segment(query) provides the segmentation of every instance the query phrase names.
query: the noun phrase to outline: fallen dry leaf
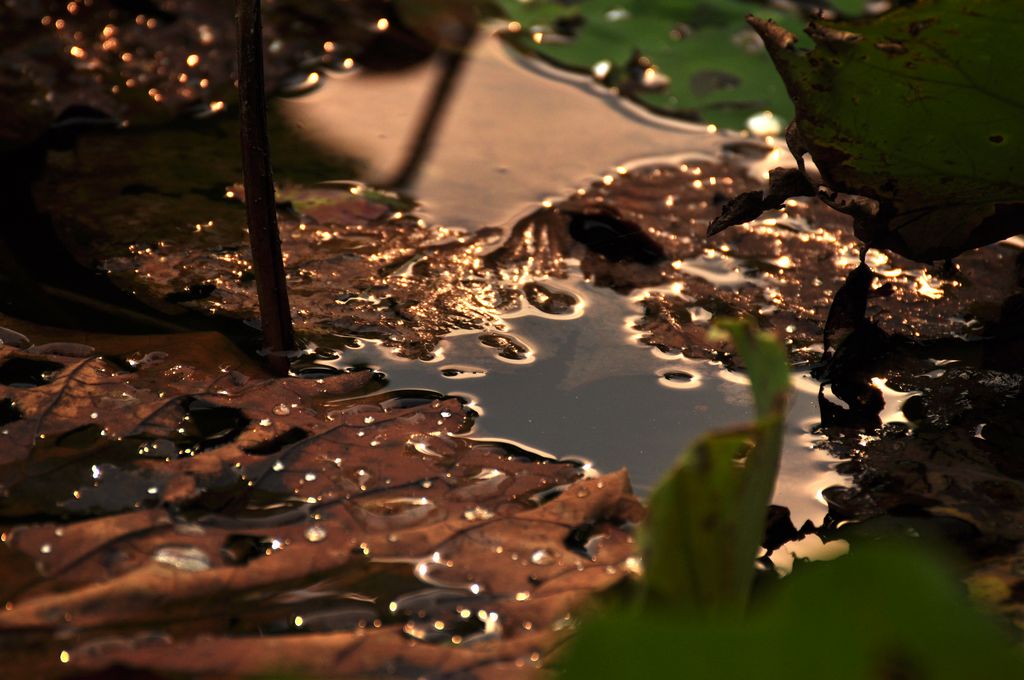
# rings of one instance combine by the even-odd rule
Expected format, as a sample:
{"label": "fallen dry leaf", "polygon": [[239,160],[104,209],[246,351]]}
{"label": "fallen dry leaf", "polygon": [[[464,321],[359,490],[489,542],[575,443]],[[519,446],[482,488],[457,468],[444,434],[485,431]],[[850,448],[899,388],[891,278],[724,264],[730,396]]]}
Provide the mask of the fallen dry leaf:
{"label": "fallen dry leaf", "polygon": [[[813,348],[820,340],[834,296],[860,261],[860,246],[844,221],[815,198],[788,198],[778,210],[707,240],[705,226],[723,202],[759,185],[747,176],[746,161],[724,155],[723,160],[643,166],[598,181],[551,207],[542,207],[513,226],[508,233],[489,228],[475,230],[425,223],[406,211],[385,207],[362,189],[285,187],[281,194],[292,202],[281,217],[290,289],[299,326],[309,334],[377,339],[408,357],[429,358],[444,335],[460,329],[475,329],[488,336],[508,330],[501,317],[529,304],[553,314],[573,306],[532,290],[547,277],[566,277],[577,267],[590,282],[625,292],[651,286],[642,299],[641,341],[696,358],[721,358],[724,347],[705,338],[710,319],[717,315],[748,315],[788,338],[793,349]],[[944,271],[872,251],[866,259],[876,277],[868,314],[883,330],[913,339],[979,331],[980,325],[964,325],[967,312],[990,321],[998,316],[1001,303],[1016,287],[1012,264],[1017,252],[1011,246],[997,245],[964,255],[955,269]],[[208,248],[185,251],[176,244],[195,234],[170,234],[164,247],[131,246],[131,254],[105,260],[116,279],[157,299],[205,286],[205,295],[186,303],[201,309],[250,317],[256,313],[256,300],[244,240],[220,223],[201,237],[213,240]],[[607,240],[632,245],[613,257],[601,253]],[[70,219],[80,229],[87,217]]]}
{"label": "fallen dry leaf", "polygon": [[47,676],[130,669],[195,676],[237,677],[271,672],[322,677],[350,674],[447,675],[482,677],[535,674],[566,633],[570,614],[592,594],[621,580],[634,553],[627,525],[643,515],[624,472],[602,476],[504,444],[463,438],[474,415],[461,401],[427,392],[383,392],[359,396],[375,379],[371,371],[359,371],[318,378],[250,378],[226,365],[212,374],[155,352],[128,360],[91,354],[88,347],[67,344],[61,353],[40,353],[35,346],[0,345],[0,402],[8,407],[2,429],[0,574],[4,574],[0,626],[20,669]]}

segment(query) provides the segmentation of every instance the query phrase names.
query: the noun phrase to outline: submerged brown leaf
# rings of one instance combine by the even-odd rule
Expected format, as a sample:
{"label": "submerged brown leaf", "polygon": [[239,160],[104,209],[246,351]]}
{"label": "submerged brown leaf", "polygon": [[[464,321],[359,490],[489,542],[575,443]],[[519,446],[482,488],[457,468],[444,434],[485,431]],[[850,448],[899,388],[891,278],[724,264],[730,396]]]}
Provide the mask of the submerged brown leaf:
{"label": "submerged brown leaf", "polygon": [[[234,4],[193,1],[130,3],[107,0],[79,2],[28,0],[6,5],[0,32],[0,82],[14,81],[0,91],[5,110],[14,112],[13,124],[0,131],[0,146],[27,144],[53,122],[58,128],[70,124],[115,126],[123,119],[137,124],[169,120],[182,114],[202,116],[218,112],[234,99],[235,53]],[[275,90],[299,87],[312,71],[334,66],[367,45],[375,36],[375,22],[384,9],[376,0],[346,3],[318,2],[269,2],[265,16],[268,87]]]}
{"label": "submerged brown leaf", "polygon": [[567,615],[591,594],[620,580],[634,547],[624,525],[641,517],[624,471],[596,478],[574,463],[556,461],[503,444],[462,438],[475,415],[459,400],[424,391],[362,395],[375,377],[367,370],[319,378],[249,378],[227,366],[212,374],[153,352],[132,360],[35,352],[0,344],[0,402],[11,406],[2,428],[0,573],[4,574],[0,628],[8,641],[17,641],[19,666],[52,676],[64,660],[73,671],[127,668],[194,675],[242,676],[270,671],[322,676],[449,671],[475,677],[534,672],[563,635]]}
{"label": "submerged brown leaf", "polygon": [[[817,198],[792,198],[787,193],[808,191],[808,186],[788,187],[780,174],[768,198],[778,209],[706,242],[703,227],[721,204],[759,184],[749,177],[744,161],[725,161],[645,166],[597,182],[552,207],[543,207],[520,221],[506,234],[496,228],[468,229],[430,224],[383,202],[363,187],[317,188],[285,187],[281,194],[291,202],[281,216],[290,287],[299,327],[308,334],[378,339],[407,357],[430,358],[441,338],[455,330],[472,329],[491,335],[507,330],[502,316],[532,302],[538,278],[571,276],[577,259],[583,275],[598,285],[625,291],[652,286],[643,302],[642,341],[699,358],[718,357],[721,349],[704,338],[709,320],[716,315],[748,315],[786,335],[795,349],[812,346],[820,339],[833,297],[860,260],[860,244]],[[869,254],[869,265],[894,293],[886,299],[873,295],[868,315],[886,331],[917,337],[964,331],[954,320],[968,303],[972,313],[991,317],[1014,284],[1010,263],[1014,249],[995,246],[965,255],[956,270],[942,271],[878,253]],[[209,296],[187,303],[212,311],[254,316],[257,303],[242,239],[233,240],[230,229],[218,223],[209,236],[221,246],[184,252],[174,244],[185,236],[172,234],[163,247],[135,247],[132,255],[106,261],[116,277],[157,297],[208,285]],[[635,244],[611,257],[601,251],[606,240]]]}

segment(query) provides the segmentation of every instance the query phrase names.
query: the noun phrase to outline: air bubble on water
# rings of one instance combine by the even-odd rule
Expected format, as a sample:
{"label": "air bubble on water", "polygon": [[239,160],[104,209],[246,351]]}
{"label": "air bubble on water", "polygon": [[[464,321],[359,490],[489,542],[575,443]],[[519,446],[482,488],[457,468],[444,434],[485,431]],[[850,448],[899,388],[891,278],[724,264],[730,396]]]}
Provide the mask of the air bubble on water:
{"label": "air bubble on water", "polygon": [[304,476],[305,481],[310,482],[316,480],[316,474],[311,472],[307,472]]}
{"label": "air bubble on water", "polygon": [[604,81],[611,73],[613,66],[612,61],[605,59],[592,64],[591,71],[592,76],[598,81]]}
{"label": "air bubble on water", "polygon": [[402,632],[406,635],[417,640],[426,641],[428,634],[428,629],[420,622],[409,621],[403,625]]}
{"label": "air bubble on water", "polygon": [[202,536],[207,534],[206,529],[200,524],[192,522],[180,522],[174,524],[173,528],[175,533],[192,536]]}
{"label": "air bubble on water", "polygon": [[650,90],[660,90],[669,86],[671,82],[671,78],[652,65],[644,69],[640,78],[640,83],[643,88]]}
{"label": "air bubble on water", "polygon": [[291,96],[295,96],[307,93],[317,88],[320,84],[322,80],[320,73],[312,71],[304,74],[299,74],[287,79],[282,83],[281,88],[284,95]]}
{"label": "air bubble on water", "polygon": [[473,521],[486,520],[494,517],[494,513],[491,511],[481,507],[477,506],[463,512],[463,517],[468,520]]}
{"label": "air bubble on water", "polygon": [[705,308],[700,306],[695,306],[687,308],[692,322],[702,323],[710,321],[713,317],[712,313]]}
{"label": "air bubble on water", "polygon": [[50,554],[52,550],[52,548],[51,544],[48,543],[44,544],[40,547],[40,553],[45,554]]}
{"label": "air bubble on water", "polygon": [[478,619],[484,623],[484,630],[483,635],[488,636],[497,636],[501,634],[502,628],[498,612],[487,612],[481,609],[478,613]]}
{"label": "air bubble on water", "polygon": [[[177,457],[179,453],[179,448],[174,442],[168,439],[155,439],[147,442],[139,446],[137,453],[142,456],[153,458],[162,459]],[[179,433],[184,433],[183,428],[179,428]],[[190,450],[185,449],[184,453]]]}
{"label": "air bubble on water", "polygon": [[763,111],[759,113],[749,117],[746,122],[746,127],[752,134],[763,137],[766,136],[778,136],[782,131],[782,121],[770,111]]}
{"label": "air bubble on water", "polygon": [[437,506],[433,501],[425,497],[397,497],[384,499],[375,499],[360,503],[361,508],[375,515],[382,517],[410,516],[417,518],[425,516]]}
{"label": "air bubble on water", "polygon": [[326,530],[317,524],[306,529],[304,533],[305,538],[312,543],[322,542],[327,536]]}
{"label": "air bubble on water", "polygon": [[535,565],[542,566],[552,565],[555,561],[555,558],[551,551],[547,549],[538,549],[533,552],[530,557],[530,562]]}
{"label": "air bubble on water", "polygon": [[285,465],[280,461],[276,461],[272,467],[273,472],[274,471],[279,472],[285,469]]}
{"label": "air bubble on water", "polygon": [[421,439],[414,440],[410,440],[408,444],[416,453],[427,456],[440,458],[444,456],[430,447],[430,443]]}
{"label": "air bubble on water", "polygon": [[201,549],[191,546],[166,546],[157,550],[153,555],[153,560],[158,563],[184,572],[201,572],[211,568],[211,561],[208,555]]}
{"label": "air bubble on water", "polygon": [[365,490],[369,481],[370,481],[371,477],[370,473],[366,469],[361,468],[356,471],[356,475],[357,483],[361,489]]}
{"label": "air bubble on water", "polygon": [[291,410],[285,403],[280,403],[274,406],[272,410],[274,414],[280,416],[284,416],[290,414]]}

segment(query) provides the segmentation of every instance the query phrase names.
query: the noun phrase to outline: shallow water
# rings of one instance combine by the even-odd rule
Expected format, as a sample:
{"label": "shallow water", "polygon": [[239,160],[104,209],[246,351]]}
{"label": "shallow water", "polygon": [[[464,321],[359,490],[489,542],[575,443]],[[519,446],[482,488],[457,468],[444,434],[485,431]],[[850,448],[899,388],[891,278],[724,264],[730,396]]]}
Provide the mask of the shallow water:
{"label": "shallow water", "polygon": [[[369,365],[388,376],[387,389],[423,389],[460,396],[480,415],[469,435],[476,439],[499,439],[552,456],[579,458],[606,472],[626,466],[637,491],[646,495],[690,442],[710,428],[745,422],[751,418],[753,406],[746,377],[713,362],[692,360],[638,343],[632,327],[637,311],[635,299],[579,281],[554,285],[581,300],[574,316],[555,316],[532,310],[507,317],[508,334],[531,349],[525,360],[509,360],[481,342],[479,332],[462,333],[443,339],[437,359],[430,362],[402,359],[374,342],[346,351],[334,365]],[[805,375],[795,376],[775,503],[789,507],[797,527],[807,519],[818,525],[827,509],[819,491],[842,481],[827,454],[813,448],[818,439],[812,432],[818,423],[817,384]]]}
{"label": "shallow water", "polygon": [[[471,436],[507,440],[554,456],[582,458],[604,472],[626,466],[638,491],[646,494],[694,438],[711,428],[744,422],[753,414],[746,378],[714,363],[668,355],[638,342],[632,327],[645,291],[627,297],[577,279],[553,284],[580,300],[572,315],[555,316],[532,309],[507,317],[508,332],[531,349],[526,360],[510,361],[480,342],[478,331],[455,334],[443,339],[437,359],[431,362],[404,360],[370,341],[358,350],[346,350],[339,365],[370,365],[389,376],[388,389],[420,388],[465,397],[480,414]],[[585,77],[564,72],[519,55],[492,36],[477,40],[439,123],[430,151],[406,191],[418,204],[417,212],[434,221],[471,228],[497,224],[506,227],[547,198],[567,195],[595,178],[652,157],[715,158],[729,137],[701,126],[654,115],[614,96]],[[386,181],[400,165],[441,68],[435,62],[408,71],[389,75],[348,72],[326,76],[317,91],[279,103],[283,115],[309,141],[339,155],[354,153],[367,163],[360,179],[370,183]],[[783,459],[774,503],[787,506],[797,527],[807,520],[819,525],[827,509],[820,491],[843,482],[827,454],[814,448],[818,421],[817,385],[806,376],[795,376]],[[711,271],[698,262],[684,262],[691,272],[716,284],[734,286],[751,281],[727,263]],[[750,172],[760,174],[761,168],[752,162]]]}
{"label": "shallow water", "polygon": [[[616,97],[587,78],[565,72],[520,55],[491,35],[478,39],[454,88],[421,169],[406,189],[421,205],[417,212],[429,220],[460,226],[506,225],[545,199],[566,195],[586,181],[628,161],[680,151],[699,157],[715,155],[723,140],[702,126],[653,115],[638,106]],[[361,179],[372,185],[386,182],[400,166],[440,73],[441,65],[436,60],[403,72],[388,74],[352,72],[325,75],[318,90],[298,98],[281,100],[279,110],[313,145],[341,156],[355,154],[365,163]]]}

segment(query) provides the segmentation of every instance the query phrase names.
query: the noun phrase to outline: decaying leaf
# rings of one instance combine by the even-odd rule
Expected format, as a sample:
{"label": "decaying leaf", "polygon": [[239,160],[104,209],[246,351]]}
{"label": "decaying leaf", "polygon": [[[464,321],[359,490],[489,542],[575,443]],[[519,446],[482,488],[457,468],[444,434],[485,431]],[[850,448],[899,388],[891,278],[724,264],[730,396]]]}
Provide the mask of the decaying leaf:
{"label": "decaying leaf", "polygon": [[[531,273],[559,276],[570,271],[562,263],[565,257],[579,258],[581,271],[593,282],[627,292],[649,286],[641,301],[643,315],[636,325],[643,342],[698,358],[722,358],[724,345],[707,340],[706,332],[713,317],[742,315],[757,318],[759,324],[786,336],[793,351],[820,343],[832,304],[850,274],[860,265],[862,248],[843,216],[836,216],[817,198],[796,196],[784,199],[778,208],[706,240],[704,227],[722,205],[749,191],[761,202],[766,198],[730,154],[718,162],[691,161],[674,165],[661,164],[634,168],[624,175],[608,176],[548,209],[539,210],[515,225],[507,241],[489,257],[498,266],[512,268],[529,261]],[[867,316],[887,333],[915,339],[967,332],[963,314],[979,319],[971,326],[978,330],[998,320],[1003,300],[1017,290],[1013,264],[1020,250],[1009,245],[997,245],[965,254],[952,269],[926,267],[902,257],[873,251],[865,255],[875,276],[866,293]],[[612,261],[573,238],[571,226],[574,215],[613,211],[620,220],[641,225],[665,260],[651,264],[630,260]]]}
{"label": "decaying leaf", "polygon": [[836,348],[847,337],[864,323],[874,275],[866,263],[862,262],[851,271],[843,285],[837,290],[824,327],[823,338],[825,351]]}
{"label": "decaying leaf", "polygon": [[11,347],[0,344],[0,439],[0,504],[2,597],[0,625],[20,667],[44,675],[129,668],[151,672],[240,676],[270,672],[326,676],[448,670],[476,677],[535,670],[564,634],[565,617],[593,591],[614,584],[634,547],[625,526],[641,514],[624,472],[589,478],[577,464],[558,462],[502,444],[462,438],[474,415],[459,400],[424,391],[361,395],[375,378],[371,371],[357,371],[312,379],[247,377],[227,364],[211,372],[176,362],[173,351],[102,357],[84,345]]}
{"label": "decaying leaf", "polygon": [[[454,330],[473,329],[489,335],[508,333],[500,317],[529,303],[525,287],[546,277],[568,276],[578,267],[592,283],[625,291],[654,286],[641,303],[643,341],[697,358],[720,357],[722,347],[704,338],[711,316],[747,314],[790,338],[794,349],[817,344],[834,294],[858,262],[861,248],[844,219],[812,197],[786,198],[778,210],[705,241],[705,226],[725,203],[746,191],[764,195],[749,173],[747,153],[774,153],[768,146],[747,144],[726,146],[720,159],[653,164],[606,176],[549,207],[541,207],[507,231],[433,224],[417,220],[415,208],[361,185],[315,185],[307,180],[328,174],[328,166],[296,174],[306,156],[285,145],[276,156],[283,181],[280,216],[297,328],[336,348],[339,336],[379,340],[408,357],[431,357],[442,337]],[[47,176],[35,186],[39,203],[58,193],[63,201],[46,203],[57,234],[87,267],[103,264],[119,284],[143,296],[147,303],[173,311],[180,305],[246,318],[257,309],[236,182],[239,171],[228,160],[236,132],[221,121],[209,121],[200,131],[174,130],[171,144],[140,131],[81,137],[75,154],[51,152]],[[986,320],[998,316],[1001,300],[1016,286],[1012,264],[1015,248],[996,246],[965,255],[951,272],[927,268],[900,257],[870,252],[868,264],[894,290],[890,298],[872,298],[869,315],[886,332],[921,338],[968,331],[958,319],[966,313]],[[637,245],[626,259],[600,253],[600,237],[619,241],[625,225]],[[97,205],[96,194],[111,197]]]}
{"label": "decaying leaf", "polygon": [[714,219],[708,227],[707,236],[713,236],[729,227],[756,219],[766,211],[779,209],[783,207],[785,200],[796,197],[812,196],[816,195],[816,189],[803,172],[795,169],[776,168],[769,173],[769,184],[765,191],[756,190],[742,193],[725,202],[720,215]]}
{"label": "decaying leaf", "polygon": [[931,532],[982,553],[1010,549],[1024,539],[1024,474],[1018,456],[1024,437],[1019,424],[1024,411],[1019,370],[1020,340],[1006,345],[1008,369],[984,368],[978,364],[996,362],[999,345],[972,348],[975,357],[947,351],[940,355],[944,367],[935,372],[934,363],[900,351],[866,370],[888,377],[882,387],[913,395],[899,412],[908,422],[897,421],[880,428],[860,442],[857,427],[828,425],[829,448],[847,460],[838,467],[854,481],[849,487],[829,489],[825,494],[836,521],[850,519],[862,521],[888,513],[915,527],[917,533]]}

